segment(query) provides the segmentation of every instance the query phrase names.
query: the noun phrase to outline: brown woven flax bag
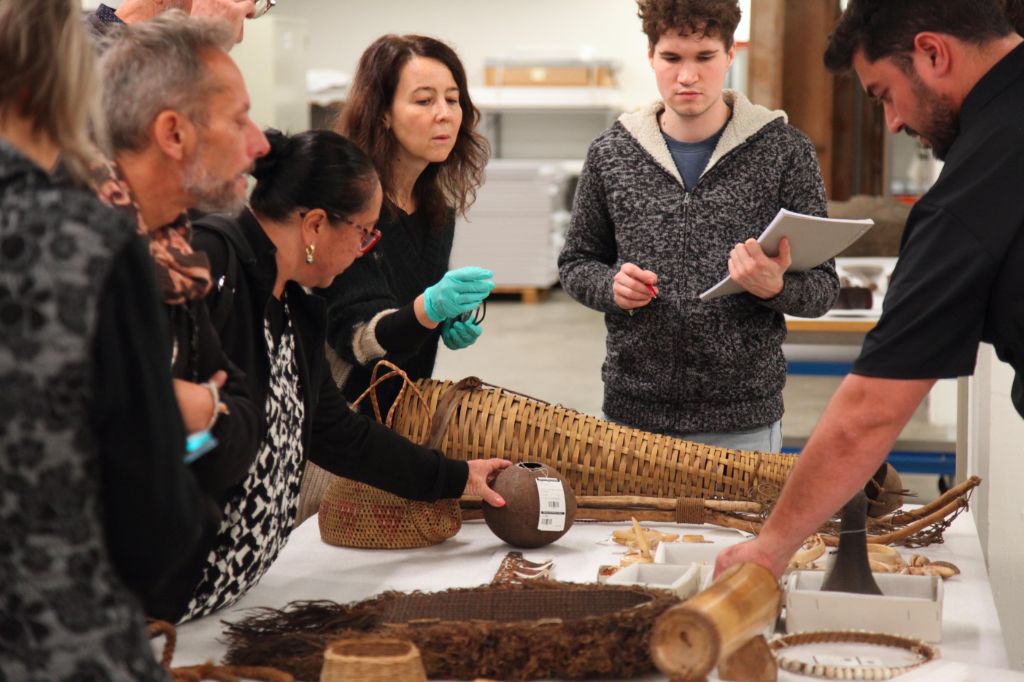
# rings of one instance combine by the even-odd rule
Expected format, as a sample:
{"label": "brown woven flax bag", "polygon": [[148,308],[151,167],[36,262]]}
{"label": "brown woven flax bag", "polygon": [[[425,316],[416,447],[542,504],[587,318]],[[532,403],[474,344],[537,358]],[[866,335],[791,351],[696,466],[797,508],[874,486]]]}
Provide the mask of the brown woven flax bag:
{"label": "brown woven flax bag", "polygon": [[[408,500],[369,485],[333,475],[320,503],[318,519],[322,541],[331,545],[370,549],[409,549],[437,544],[455,535],[461,527],[461,515],[458,500],[444,499],[432,503]],[[356,401],[356,406],[369,395],[377,420],[390,427],[394,410],[408,389],[411,399],[424,400],[416,387],[398,367],[382,361],[375,367],[369,387]],[[375,391],[382,382],[394,378],[402,379],[403,386],[386,418],[382,419]],[[439,424],[446,425],[456,403],[454,399],[440,403],[434,417]],[[434,429],[427,434],[424,445],[435,450],[445,434]],[[391,370],[378,376],[384,368]]]}

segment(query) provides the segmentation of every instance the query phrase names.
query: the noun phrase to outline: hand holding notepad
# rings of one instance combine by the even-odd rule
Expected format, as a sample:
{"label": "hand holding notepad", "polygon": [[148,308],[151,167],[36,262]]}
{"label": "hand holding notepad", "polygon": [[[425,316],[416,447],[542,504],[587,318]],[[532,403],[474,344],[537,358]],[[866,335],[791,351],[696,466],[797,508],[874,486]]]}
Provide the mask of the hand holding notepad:
{"label": "hand holding notepad", "polygon": [[[875,223],[871,220],[832,219],[805,215],[781,209],[757,240],[766,254],[773,257],[778,254],[780,240],[788,238],[792,259],[792,263],[786,272],[801,272],[814,268],[840,253],[863,235]],[[726,295],[744,292],[743,288],[727,275],[723,280],[700,295],[702,302]]]}

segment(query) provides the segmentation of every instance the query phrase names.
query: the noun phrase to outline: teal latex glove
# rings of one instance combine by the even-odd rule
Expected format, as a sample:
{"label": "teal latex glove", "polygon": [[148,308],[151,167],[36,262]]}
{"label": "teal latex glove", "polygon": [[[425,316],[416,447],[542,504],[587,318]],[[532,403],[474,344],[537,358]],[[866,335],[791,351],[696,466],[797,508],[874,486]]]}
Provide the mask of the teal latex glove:
{"label": "teal latex glove", "polygon": [[473,344],[479,337],[482,333],[482,326],[471,321],[463,321],[448,319],[441,326],[441,335],[444,343],[450,350],[457,350],[465,348]]}
{"label": "teal latex glove", "polygon": [[442,322],[473,310],[484,300],[495,286],[492,273],[482,268],[471,266],[448,271],[441,280],[424,291],[424,306],[427,316],[434,322]]}

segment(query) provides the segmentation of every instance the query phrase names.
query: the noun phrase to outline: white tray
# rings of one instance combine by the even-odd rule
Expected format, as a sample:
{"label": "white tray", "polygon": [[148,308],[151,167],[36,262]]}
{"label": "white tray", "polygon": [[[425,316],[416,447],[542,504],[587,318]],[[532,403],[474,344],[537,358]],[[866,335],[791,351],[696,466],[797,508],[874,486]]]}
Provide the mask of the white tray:
{"label": "white tray", "polygon": [[914,637],[932,642],[941,642],[943,587],[942,581],[939,577],[890,574],[874,574],[875,580],[884,595],[866,595],[841,592],[824,592],[820,590],[825,574],[820,571],[793,571],[786,580],[786,632],[802,632],[826,630],[862,630]]}

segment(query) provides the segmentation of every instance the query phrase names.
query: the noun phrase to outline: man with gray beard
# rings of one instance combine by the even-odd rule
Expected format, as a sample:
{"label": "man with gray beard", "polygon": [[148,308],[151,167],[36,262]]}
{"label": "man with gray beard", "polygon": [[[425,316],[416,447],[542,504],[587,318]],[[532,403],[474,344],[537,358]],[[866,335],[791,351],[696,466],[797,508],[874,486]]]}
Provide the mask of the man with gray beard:
{"label": "man with gray beard", "polygon": [[[221,21],[189,18],[184,12],[173,10],[147,21],[119,28],[101,59],[101,75],[104,83],[103,108],[114,160],[97,181],[101,198],[131,214],[148,243],[171,333],[171,370],[185,431],[217,445],[190,464],[206,493],[216,502],[243,479],[253,460],[261,433],[261,421],[249,395],[245,376],[224,355],[203,299],[213,286],[206,254],[193,252],[187,210],[236,213],[244,205],[247,173],[269,147],[265,137],[249,117],[249,98],[240,72],[226,51],[235,43],[231,26]],[[148,615],[174,620],[176,614],[168,606],[188,597],[175,594],[176,590],[189,591],[195,583],[195,566],[185,565],[168,583],[141,596]]]}

